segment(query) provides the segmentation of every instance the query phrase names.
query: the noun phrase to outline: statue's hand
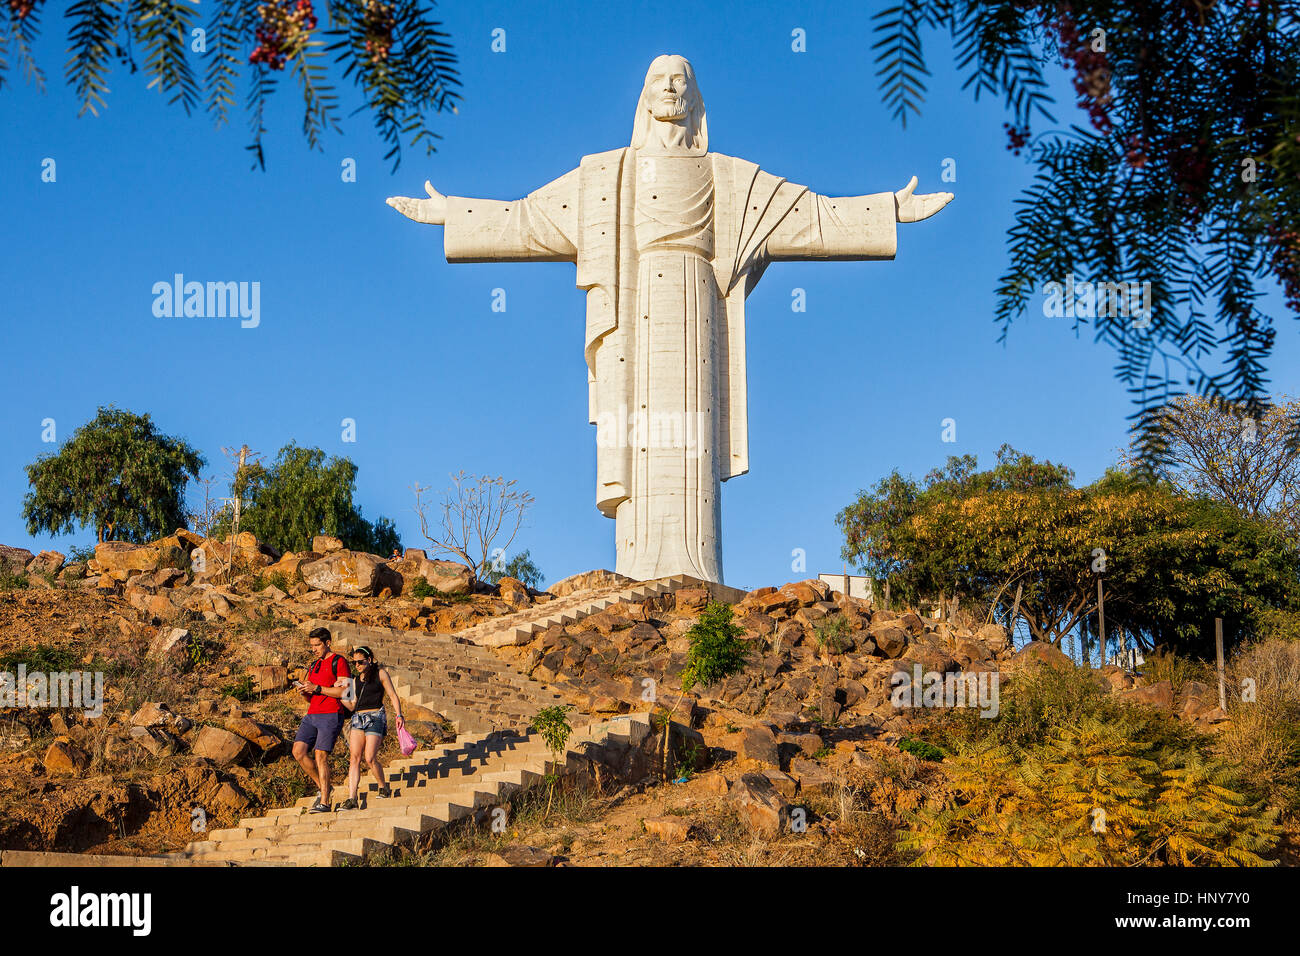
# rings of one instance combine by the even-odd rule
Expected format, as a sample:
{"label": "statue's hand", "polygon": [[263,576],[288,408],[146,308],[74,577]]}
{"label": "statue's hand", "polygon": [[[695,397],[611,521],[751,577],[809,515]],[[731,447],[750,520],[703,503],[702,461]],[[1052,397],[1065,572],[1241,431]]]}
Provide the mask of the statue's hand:
{"label": "statue's hand", "polygon": [[918,183],[917,177],[913,176],[907,185],[895,194],[897,221],[902,223],[921,221],[935,214],[954,198],[953,193],[940,193],[913,195],[913,191]]}
{"label": "statue's hand", "polygon": [[438,192],[427,180],[424,187],[430,198],[422,199],[403,197],[390,197],[386,200],[387,204],[414,221],[429,224],[444,225],[446,220],[447,204],[446,197]]}

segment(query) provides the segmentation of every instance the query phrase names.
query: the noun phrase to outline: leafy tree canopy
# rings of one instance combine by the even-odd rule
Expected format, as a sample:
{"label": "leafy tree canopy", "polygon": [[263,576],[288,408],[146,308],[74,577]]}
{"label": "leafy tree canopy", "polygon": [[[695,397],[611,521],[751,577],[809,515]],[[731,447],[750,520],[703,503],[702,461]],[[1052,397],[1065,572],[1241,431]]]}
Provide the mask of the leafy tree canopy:
{"label": "leafy tree canopy", "polygon": [[25,469],[32,490],[25,496],[23,510],[29,534],[69,534],[78,526],[94,527],[99,541],[114,540],[144,542],[185,526],[184,490],[188,479],[198,477],[204,458],[183,440],[160,434],[148,414],[140,415],[111,406],[99,408],[94,420],[80,427],[56,454],[43,456]]}
{"label": "leafy tree canopy", "polygon": [[1223,617],[1230,642],[1253,632],[1264,609],[1300,606],[1300,555],[1276,529],[1215,500],[1180,496],[1172,486],[1113,469],[1091,486],[1074,488],[1069,470],[1002,447],[996,468],[980,474],[971,458],[954,459],[919,483],[894,472],[843,510],[836,519],[846,538],[842,556],[876,577],[890,577],[892,592],[913,601],[956,593],[992,608],[995,616],[1008,623],[1017,588],[1022,593],[1016,614],[1027,623],[1032,638],[1056,643],[1097,614],[1097,575],[1104,577],[1108,631],[1120,626],[1145,648],[1167,643],[1201,655],[1212,649],[1213,618]]}
{"label": "leafy tree canopy", "polygon": [[[1183,396],[1171,402],[1164,412],[1164,426],[1168,441],[1168,456],[1159,473],[1183,494],[1203,496],[1229,504],[1247,517],[1261,519],[1300,543],[1300,447],[1288,443],[1289,422],[1300,412],[1300,401],[1280,401],[1267,407],[1262,420],[1244,415],[1199,396]],[[1137,448],[1125,457],[1125,465],[1137,466]]]}
{"label": "leafy tree canopy", "polygon": [[[1161,406],[1190,388],[1207,397],[1239,403],[1259,421],[1266,405],[1266,367],[1277,333],[1273,318],[1258,307],[1258,299],[1274,281],[1282,286],[1288,311],[1300,316],[1300,18],[1295,0],[904,0],[877,14],[877,63],[884,99],[902,121],[919,110],[926,88],[925,35],[933,30],[949,33],[959,67],[974,95],[1001,95],[1011,115],[1008,149],[1028,152],[1037,174],[1018,206],[1009,237],[1010,266],[999,282],[996,316],[1003,337],[1049,282],[1149,283],[1152,310],[1142,317],[1125,308],[1068,309],[1076,334],[1085,326],[1119,353],[1116,371],[1133,396],[1140,458],[1150,468],[1164,460]],[[1088,126],[1052,127],[1034,137],[1033,124],[1054,124],[1046,70],[1055,64],[1069,73]],[[1300,438],[1300,409],[1289,419],[1292,439]]]}
{"label": "leafy tree canopy", "polygon": [[[223,126],[239,96],[249,117],[254,163],[264,168],[265,108],[286,71],[303,98],[303,132],[311,148],[320,149],[326,128],[338,130],[340,106],[334,83],[349,80],[362,92],[362,110],[369,112],[395,166],[400,163],[402,143],[433,153],[436,136],[426,115],[455,107],[460,83],[450,39],[432,15],[433,3],[422,0],[326,0],[319,14],[312,0],[209,0],[201,5],[181,0],[75,0],[63,12],[69,53],[64,76],[78,99],[82,114],[105,108],[111,69],[115,63],[133,74],[140,71],[188,115],[201,109]],[[34,48],[40,29],[45,0],[11,0],[0,13],[0,87],[7,81],[11,59],[40,90],[45,88],[45,73],[36,61]]]}
{"label": "leafy tree canopy", "polygon": [[507,562],[501,563],[499,570],[496,562],[490,561],[483,564],[479,570],[479,578],[489,584],[495,585],[504,577],[511,577],[534,589],[540,589],[545,579],[541,570],[531,558],[530,550],[524,550],[513,557]]}
{"label": "leafy tree canopy", "polygon": [[[401,542],[392,521],[384,517],[368,522],[353,501],[357,467],[350,459],[334,457],[326,461],[325,452],[318,448],[302,448],[291,442],[280,450],[270,469],[259,463],[246,464],[236,477],[233,492],[244,499],[239,530],[251,532],[264,542],[281,551],[309,550],[314,535],[325,534],[339,537],[349,548],[387,557]],[[232,516],[228,507],[215,522],[214,535],[221,536],[230,533]]]}

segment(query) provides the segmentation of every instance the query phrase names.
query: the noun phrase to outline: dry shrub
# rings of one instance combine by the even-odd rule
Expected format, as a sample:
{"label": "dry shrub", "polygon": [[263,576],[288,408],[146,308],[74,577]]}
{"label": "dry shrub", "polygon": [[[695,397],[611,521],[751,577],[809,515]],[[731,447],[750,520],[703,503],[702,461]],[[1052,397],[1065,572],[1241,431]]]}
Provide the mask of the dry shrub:
{"label": "dry shrub", "polygon": [[[1270,806],[1281,811],[1284,819],[1295,816],[1300,809],[1300,642],[1277,639],[1269,639],[1246,646],[1233,656],[1228,669],[1228,711],[1230,720],[1220,727],[1215,742],[1215,752],[1236,764],[1244,784],[1256,795],[1264,798]],[[1251,683],[1254,691],[1254,701],[1242,699]]]}

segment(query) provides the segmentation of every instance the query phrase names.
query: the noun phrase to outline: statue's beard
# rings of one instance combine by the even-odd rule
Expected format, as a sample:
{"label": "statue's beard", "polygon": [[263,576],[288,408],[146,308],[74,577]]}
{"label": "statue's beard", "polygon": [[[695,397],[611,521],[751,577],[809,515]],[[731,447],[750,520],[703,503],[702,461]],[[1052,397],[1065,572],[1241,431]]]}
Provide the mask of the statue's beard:
{"label": "statue's beard", "polygon": [[684,120],[689,112],[688,106],[685,96],[676,96],[666,100],[657,96],[650,100],[649,106],[651,114],[656,120],[668,122]]}

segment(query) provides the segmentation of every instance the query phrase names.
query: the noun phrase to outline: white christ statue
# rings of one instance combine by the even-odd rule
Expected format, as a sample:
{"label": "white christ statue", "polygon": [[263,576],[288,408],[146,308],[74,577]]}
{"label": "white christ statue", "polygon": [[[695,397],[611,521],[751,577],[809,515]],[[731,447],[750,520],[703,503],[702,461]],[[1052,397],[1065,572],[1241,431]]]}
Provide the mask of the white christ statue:
{"label": "white christ statue", "polygon": [[616,522],[616,571],[639,581],[678,574],[721,582],[720,484],[749,469],[744,299],[773,260],[892,260],[896,251],[896,222],[918,222],[936,213],[954,197],[949,193],[914,195],[915,176],[901,191],[831,198],[762,171],[753,162],[709,151],[705,110],[690,62],[675,54],[654,59],[641,90],[630,146],[585,156],[578,167],[520,200],[503,201],[443,196],[426,181],[427,198],[390,197],[388,203],[414,221],[442,226],[448,262],[522,261],[575,262],[578,287],[587,290],[585,339],[590,421],[597,426],[596,507]]}

